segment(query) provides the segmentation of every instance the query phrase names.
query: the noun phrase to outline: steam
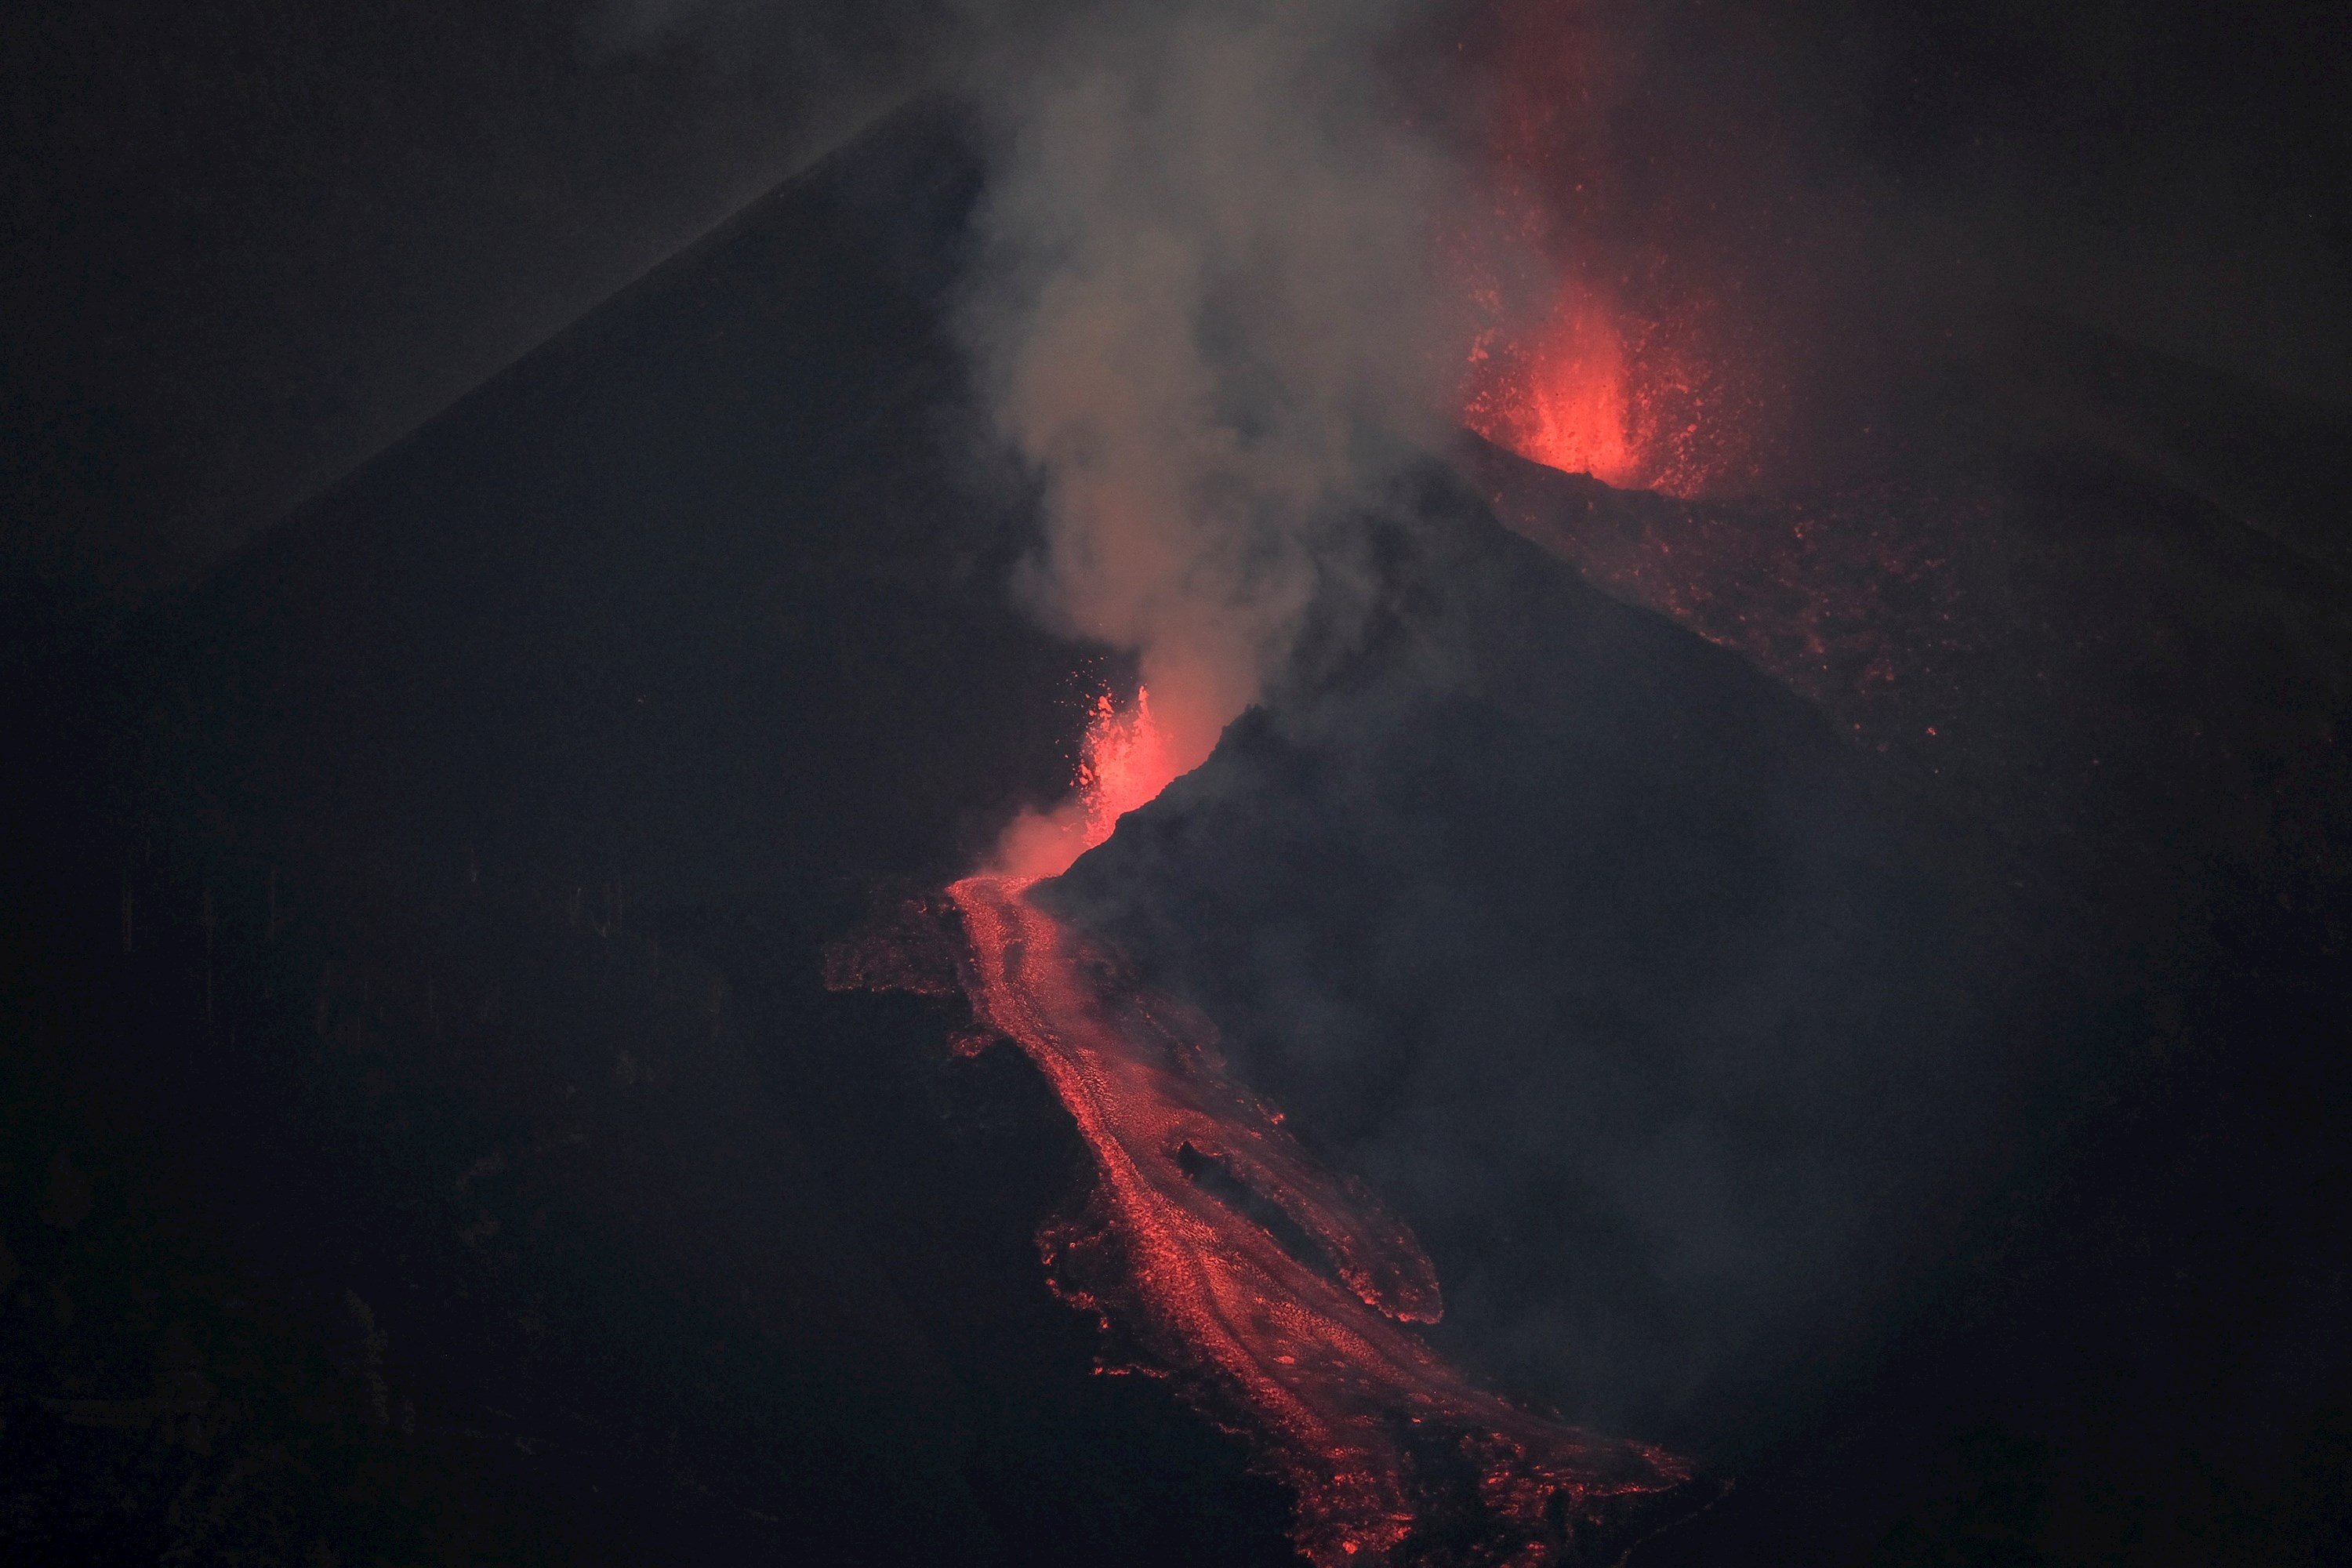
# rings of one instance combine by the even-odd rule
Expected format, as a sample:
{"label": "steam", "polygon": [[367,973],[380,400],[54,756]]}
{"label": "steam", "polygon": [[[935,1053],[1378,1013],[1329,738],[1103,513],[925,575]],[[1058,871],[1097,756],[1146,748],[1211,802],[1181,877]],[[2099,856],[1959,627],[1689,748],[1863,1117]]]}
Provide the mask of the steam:
{"label": "steam", "polygon": [[1205,1],[1127,9],[1060,33],[1021,67],[998,71],[983,95],[992,166],[981,223],[982,261],[960,320],[993,424],[1042,487],[1045,539],[1019,582],[1024,600],[1053,628],[1136,655],[1169,777],[1198,764],[1296,643],[1311,603],[1350,575],[1344,519],[1380,498],[1386,466],[1363,437],[1370,427],[1416,439],[1443,430],[1459,369],[1460,309],[1438,279],[1437,246],[1465,184],[1436,143],[1412,132],[1383,89],[1379,53],[1416,8],[1394,0],[1264,7]]}

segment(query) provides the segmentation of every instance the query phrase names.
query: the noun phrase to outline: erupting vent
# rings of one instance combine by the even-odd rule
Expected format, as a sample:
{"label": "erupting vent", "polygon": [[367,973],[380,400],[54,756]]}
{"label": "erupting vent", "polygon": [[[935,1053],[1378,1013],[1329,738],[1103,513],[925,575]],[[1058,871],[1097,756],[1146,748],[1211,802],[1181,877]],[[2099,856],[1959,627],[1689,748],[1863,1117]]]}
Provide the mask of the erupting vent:
{"label": "erupting vent", "polygon": [[1617,486],[1685,497],[1739,485],[1753,468],[1763,422],[1753,345],[1740,345],[1701,266],[1666,242],[1672,226],[1654,213],[1638,222],[1626,211],[1610,158],[1589,13],[1551,0],[1496,0],[1481,8],[1463,49],[1480,62],[1486,102],[1483,154],[1485,221],[1446,246],[1478,325],[1469,345],[1461,384],[1461,422],[1484,438],[1532,461]]}

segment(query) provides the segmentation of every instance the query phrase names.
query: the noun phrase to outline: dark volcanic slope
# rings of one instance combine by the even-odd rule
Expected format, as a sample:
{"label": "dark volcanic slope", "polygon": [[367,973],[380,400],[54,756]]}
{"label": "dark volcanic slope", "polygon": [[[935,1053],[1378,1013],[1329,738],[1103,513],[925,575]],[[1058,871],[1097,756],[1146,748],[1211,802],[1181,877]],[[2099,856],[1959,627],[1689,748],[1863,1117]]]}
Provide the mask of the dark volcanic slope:
{"label": "dark volcanic slope", "polygon": [[1444,1334],[1515,1384],[1538,1388],[1587,1425],[1706,1447],[1710,1460],[1748,1462],[1756,1440],[1803,1400],[1789,1374],[1856,1326],[1909,1259],[1913,1226],[1962,1180],[2025,1043],[1997,955],[1976,950],[1958,848],[1899,824],[1864,762],[1815,711],[1729,654],[1601,595],[1457,493],[1396,530],[1388,595],[1365,653],[1234,725],[1208,765],[1164,793],[1053,887],[1055,901],[1144,956],[1228,1029],[1239,1070],[1407,1215],[1433,1248],[1450,1302]]}
{"label": "dark volcanic slope", "polygon": [[943,847],[910,825],[991,810],[1034,751],[1066,659],[1014,623],[997,584],[1011,541],[1004,507],[982,504],[957,418],[959,370],[934,321],[976,177],[941,116],[912,119],[767,200],[343,484],[149,629],[148,652],[172,682],[163,771],[227,823],[462,844],[575,880],[658,873],[709,888],[764,885],[793,846],[853,835],[903,843],[892,869],[937,869]]}
{"label": "dark volcanic slope", "polygon": [[[1157,1382],[1093,1376],[1094,1329],[1047,1294],[1030,1237],[1079,1169],[1067,1123],[1009,1054],[950,1063],[929,1005],[824,994],[816,957],[878,885],[960,870],[1013,802],[1061,782],[1083,656],[1024,626],[1003,592],[1026,503],[975,458],[939,318],[976,178],[949,119],[914,116],[791,187],[464,402],[96,661],[26,661],[17,703],[50,794],[15,819],[0,1184],[0,1531],[13,1561],[1222,1563],[1284,1562],[1285,1501]],[[1454,1302],[1444,1342],[1474,1369],[1742,1476],[1733,1499],[1648,1549],[1660,1562],[2024,1561],[2011,1546],[2085,1562],[2223,1538],[2246,1559],[2315,1562],[2344,1483],[2341,902],[2324,871],[2246,876],[2249,810],[2204,837],[2200,803],[2266,790],[2263,768],[2078,789],[2023,834],[2004,795],[1867,748],[1720,646],[1601,595],[1437,479],[1372,530],[1391,592],[1183,782],[1074,872],[1062,894],[1227,1025],[1237,1067],[1424,1231]],[[2328,764],[2341,717],[2306,666],[2178,647],[2105,664],[2169,722],[2181,681]],[[2145,495],[2202,528],[2191,500],[2058,452],[2047,490],[2108,550],[2146,553]],[[2216,647],[2263,648],[2260,610],[2171,579],[2237,633]]]}
{"label": "dark volcanic slope", "polygon": [[950,119],[917,115],[772,197],[352,478],[136,635],[87,686],[56,685],[51,710],[137,742],[58,752],[59,793],[20,850],[38,900],[13,912],[16,1016],[44,1021],[8,1058],[5,1537],[12,1561],[151,1559],[170,1550],[265,1560],[720,1563],[793,1555],[835,1563],[1282,1561],[1282,1500],[1155,1384],[1094,1378],[1091,1331],[1046,1292],[1030,1237],[1075,1152],[1038,1085],[996,1062],[948,1079],[927,1017],[831,1000],[817,986],[818,943],[851,923],[874,883],[960,868],[1021,798],[1065,783],[1079,658],[1021,624],[1002,588],[1019,520],[958,421],[958,368],[936,325],[975,177]]}
{"label": "dark volcanic slope", "polygon": [[[2273,1561],[2319,1561],[2342,1531],[2352,1239],[2341,1216],[2352,1017],[2342,972],[2352,785],[2340,735],[2352,666],[2340,581],[2116,454],[2046,437],[1825,501],[1689,502],[1621,494],[1476,447],[1465,466],[1559,555],[1502,532],[1471,499],[1438,500],[1393,533],[1380,630],[1360,657],[1289,689],[1055,885],[1054,897],[1227,1026],[1235,1069],[1289,1110],[1299,1133],[1364,1173],[1424,1235],[1450,1291],[1444,1340],[1466,1359],[1597,1424],[1675,1445],[1748,1482],[1733,1500],[1651,1548],[1656,1561],[1953,1561],[2008,1541],[2073,1560],[2194,1560],[2219,1533]],[[1681,635],[1562,571],[1559,554],[1708,638]]]}

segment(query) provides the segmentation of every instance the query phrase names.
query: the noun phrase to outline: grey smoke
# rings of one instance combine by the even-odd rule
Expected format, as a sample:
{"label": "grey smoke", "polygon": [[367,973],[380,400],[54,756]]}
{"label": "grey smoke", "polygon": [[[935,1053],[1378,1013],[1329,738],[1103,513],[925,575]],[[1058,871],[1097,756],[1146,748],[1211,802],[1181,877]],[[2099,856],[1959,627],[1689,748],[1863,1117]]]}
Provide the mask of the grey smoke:
{"label": "grey smoke", "polygon": [[1055,30],[1037,49],[996,57],[978,82],[991,171],[980,222],[981,260],[960,321],[993,424],[1037,479],[1045,498],[1045,542],[1020,586],[1054,627],[1134,653],[1183,766],[1197,762],[1289,651],[1319,584],[1348,569],[1332,520],[1378,499],[1388,471],[1361,437],[1367,427],[1426,439],[1443,432],[1463,305],[1437,282],[1440,237],[1465,222],[1462,171],[1384,97],[1379,52],[1421,8],[1400,0],[1265,7],[1205,1],[1184,5],[1111,7]]}

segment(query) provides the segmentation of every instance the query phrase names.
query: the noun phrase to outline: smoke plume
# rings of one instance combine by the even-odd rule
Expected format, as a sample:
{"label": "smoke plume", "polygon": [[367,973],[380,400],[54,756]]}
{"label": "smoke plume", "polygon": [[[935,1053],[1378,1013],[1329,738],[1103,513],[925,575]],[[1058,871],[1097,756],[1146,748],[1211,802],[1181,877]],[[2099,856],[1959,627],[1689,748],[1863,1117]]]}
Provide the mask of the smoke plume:
{"label": "smoke plume", "polygon": [[1097,14],[993,79],[982,96],[992,171],[981,222],[982,262],[960,318],[992,422],[1042,489],[1045,536],[1019,584],[1029,604],[1055,628],[1136,655],[1170,776],[1197,764],[1295,644],[1309,604],[1349,578],[1342,518],[1379,500],[1386,466],[1364,437],[1370,428],[1416,438],[1440,431],[1459,367],[1461,303],[1436,281],[1440,237],[1457,228],[1464,181],[1436,142],[1412,130],[1384,86],[1381,52],[1417,8],[1393,0],[1268,8],[1203,1]]}

